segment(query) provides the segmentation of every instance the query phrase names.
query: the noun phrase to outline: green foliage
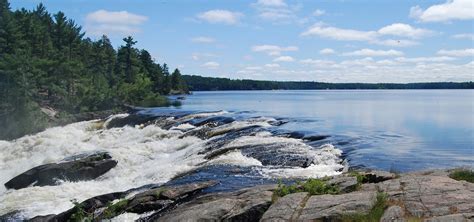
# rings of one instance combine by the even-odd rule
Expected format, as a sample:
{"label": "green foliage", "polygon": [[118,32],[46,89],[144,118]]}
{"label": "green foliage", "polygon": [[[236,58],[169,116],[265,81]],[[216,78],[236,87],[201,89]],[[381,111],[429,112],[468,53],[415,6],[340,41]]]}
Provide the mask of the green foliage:
{"label": "green foliage", "polygon": [[78,201],[74,199],[70,201],[74,204],[74,209],[73,207],[74,212],[71,216],[68,221],[75,222],[89,222],[93,221],[93,217],[89,213],[85,211],[83,206],[82,204],[77,202]]}
{"label": "green foliage", "polygon": [[298,182],[294,184],[288,185],[283,184],[280,180],[278,183],[278,187],[274,192],[274,199],[278,197],[282,197],[292,193],[303,192],[307,192],[311,195],[333,194],[337,194],[340,192],[338,187],[334,185],[328,185],[326,180],[322,179],[309,179],[303,182]]}
{"label": "green foliage", "polygon": [[351,171],[350,173],[349,171],[349,175],[357,178],[357,180],[358,186],[359,186],[367,180],[366,176],[362,174],[359,172],[355,171]]}
{"label": "green foliage", "polygon": [[103,213],[104,218],[112,218],[124,212],[128,204],[128,200],[127,199],[123,199],[115,203],[116,204],[109,203]]}
{"label": "green foliage", "polygon": [[387,195],[384,193],[380,192],[377,194],[376,201],[373,206],[372,209],[366,214],[351,214],[343,215],[341,219],[341,221],[346,222],[379,222],[381,217],[382,217],[384,212],[387,207]]}
{"label": "green foliage", "polygon": [[257,80],[239,79],[218,78],[210,77],[204,77],[192,75],[184,75],[183,79],[192,91],[204,91],[227,90],[308,90],[344,89],[474,89],[474,82],[465,82],[461,83],[447,82],[419,83],[398,84],[396,83],[378,83],[374,84],[366,83],[330,83],[301,81],[284,81],[286,82]]}
{"label": "green foliage", "polygon": [[52,14],[48,13],[44,5],[40,3],[37,8],[31,11],[24,9],[11,11],[7,0],[0,0],[0,124],[7,129],[0,132],[0,139],[12,139],[28,133],[34,133],[47,126],[46,116],[39,111],[39,107],[50,107],[71,114],[89,111],[96,111],[113,109],[124,103],[141,106],[160,106],[171,105],[163,95],[167,95],[171,92],[176,93],[188,93],[188,88],[177,68],[170,76],[167,64],[161,65],[155,62],[147,51],[135,48],[136,41],[130,36],[124,38],[124,45],[115,50],[110,41],[105,35],[96,41],[84,37],[85,34],[79,26],[62,12]]}
{"label": "green foliage", "polygon": [[472,183],[474,183],[474,172],[473,170],[465,169],[456,169],[458,170],[454,170],[454,172],[450,173],[449,177],[451,178],[459,181],[460,180],[466,181]]}

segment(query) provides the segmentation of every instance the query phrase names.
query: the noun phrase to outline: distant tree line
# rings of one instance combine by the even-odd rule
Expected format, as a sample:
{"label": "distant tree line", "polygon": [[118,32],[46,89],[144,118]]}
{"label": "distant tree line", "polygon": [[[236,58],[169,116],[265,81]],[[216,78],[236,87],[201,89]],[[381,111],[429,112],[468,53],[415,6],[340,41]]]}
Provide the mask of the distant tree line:
{"label": "distant tree line", "polygon": [[40,107],[48,107],[70,114],[92,111],[111,109],[123,103],[142,106],[159,106],[168,103],[167,98],[161,95],[184,93],[189,91],[177,68],[171,74],[168,65],[156,63],[148,51],[134,48],[136,41],[131,37],[124,38],[124,44],[116,50],[106,35],[95,41],[84,37],[85,33],[73,20],[67,18],[62,11],[51,15],[42,3],[31,11],[24,9],[11,11],[7,0],[0,0],[0,126],[0,139],[14,137],[23,133],[34,132],[44,127],[44,119],[41,114]]}
{"label": "distant tree line", "polygon": [[459,83],[451,82],[410,83],[405,84],[393,83],[329,83],[305,81],[271,81],[249,80],[239,80],[224,78],[205,77],[193,75],[183,75],[183,79],[188,83],[188,86],[191,91],[206,91],[229,90],[314,90],[337,89],[474,89],[474,82],[463,82]]}

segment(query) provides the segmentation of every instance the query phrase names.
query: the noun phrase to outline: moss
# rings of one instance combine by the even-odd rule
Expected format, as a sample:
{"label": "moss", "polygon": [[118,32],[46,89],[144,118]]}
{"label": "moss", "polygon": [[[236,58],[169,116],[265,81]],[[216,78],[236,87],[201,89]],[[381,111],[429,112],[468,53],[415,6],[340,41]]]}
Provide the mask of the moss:
{"label": "moss", "polygon": [[105,210],[103,212],[103,217],[106,218],[112,218],[124,212],[124,211],[128,204],[128,200],[127,199],[123,199],[113,204],[109,203],[109,204]]}
{"label": "moss", "polygon": [[167,189],[163,187],[162,187],[158,189],[155,194],[157,199],[158,198],[159,198],[163,192],[165,192]]}
{"label": "moss", "polygon": [[387,196],[385,193],[379,192],[377,195],[376,200],[373,207],[372,208],[367,214],[350,214],[344,215],[341,217],[341,221],[346,222],[379,222],[387,206]]}
{"label": "moss", "polygon": [[329,185],[326,183],[326,179],[309,179],[303,182],[298,182],[294,184],[288,185],[283,184],[280,180],[278,183],[278,186],[273,195],[272,200],[274,201],[278,199],[278,197],[282,197],[289,194],[293,193],[302,192],[307,192],[311,195],[333,194],[337,194],[340,192],[338,187],[334,185]]}
{"label": "moss", "polygon": [[474,172],[473,170],[465,169],[457,169],[448,176],[453,179],[460,181],[458,180],[463,180],[472,183],[474,183]]}

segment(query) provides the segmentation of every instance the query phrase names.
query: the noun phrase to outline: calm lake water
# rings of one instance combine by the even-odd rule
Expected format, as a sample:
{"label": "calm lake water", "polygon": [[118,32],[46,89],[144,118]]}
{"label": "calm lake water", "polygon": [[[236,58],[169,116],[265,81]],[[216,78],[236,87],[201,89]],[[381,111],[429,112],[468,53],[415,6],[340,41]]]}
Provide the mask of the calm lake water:
{"label": "calm lake water", "polygon": [[331,143],[344,152],[351,166],[367,167],[388,170],[404,171],[459,166],[474,166],[474,90],[359,90],[303,91],[295,90],[293,91],[241,91],[197,92],[187,98],[180,109],[206,111],[222,110],[255,116],[261,116],[285,118],[291,121],[281,127],[289,130],[308,132],[332,136],[324,142]]}

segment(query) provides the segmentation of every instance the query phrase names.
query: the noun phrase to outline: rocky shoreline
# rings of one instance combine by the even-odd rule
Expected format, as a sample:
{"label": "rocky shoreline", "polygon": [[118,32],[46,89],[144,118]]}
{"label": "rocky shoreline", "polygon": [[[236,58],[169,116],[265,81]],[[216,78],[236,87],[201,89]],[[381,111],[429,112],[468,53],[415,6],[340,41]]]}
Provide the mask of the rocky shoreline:
{"label": "rocky shoreline", "polygon": [[337,187],[338,194],[313,195],[309,192],[300,192],[290,193],[281,197],[277,195],[278,190],[287,185],[277,184],[261,185],[230,192],[206,193],[206,189],[218,184],[219,180],[199,182],[170,186],[166,185],[142,187],[122,192],[115,192],[94,197],[79,203],[75,203],[75,207],[56,215],[42,215],[27,219],[19,218],[16,211],[0,217],[0,221],[15,221],[19,220],[34,221],[100,221],[116,218],[120,221],[131,219],[119,218],[125,214],[132,214],[135,221],[384,221],[474,221],[474,184],[469,182],[455,180],[449,177],[455,170],[433,170],[427,171],[398,174],[380,171],[355,171],[319,180],[329,185]]}

